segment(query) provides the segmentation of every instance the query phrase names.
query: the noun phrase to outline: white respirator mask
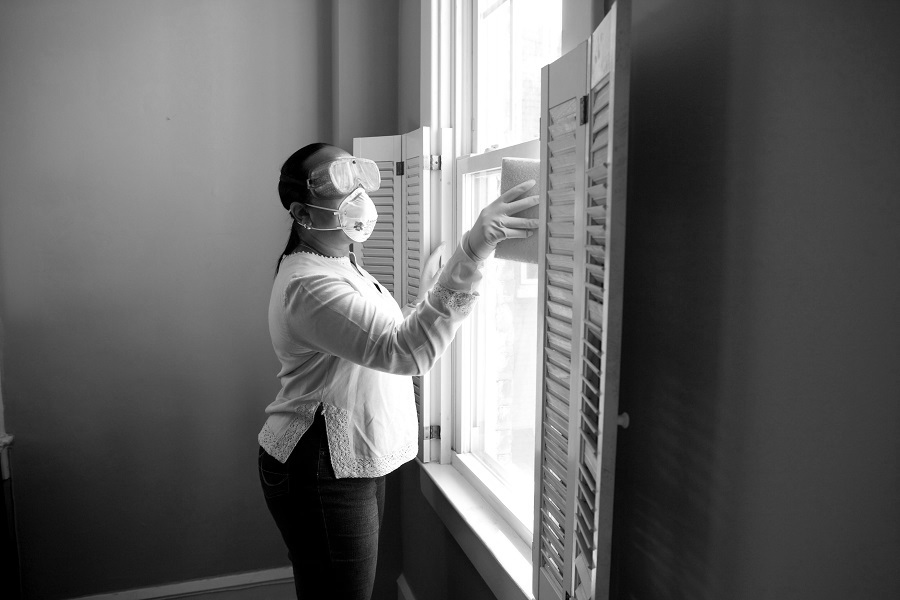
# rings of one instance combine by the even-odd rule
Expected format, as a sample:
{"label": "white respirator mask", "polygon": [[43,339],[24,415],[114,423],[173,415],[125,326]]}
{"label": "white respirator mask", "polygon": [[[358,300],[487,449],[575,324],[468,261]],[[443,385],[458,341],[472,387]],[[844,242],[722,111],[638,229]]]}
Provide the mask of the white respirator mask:
{"label": "white respirator mask", "polygon": [[320,231],[335,230],[341,229],[353,242],[363,243],[370,237],[377,221],[378,215],[376,207],[374,203],[362,187],[359,187],[342,200],[337,210],[325,207],[310,204],[306,204],[307,207],[327,211],[339,217],[340,226],[331,228],[317,228],[304,226],[308,229]]}

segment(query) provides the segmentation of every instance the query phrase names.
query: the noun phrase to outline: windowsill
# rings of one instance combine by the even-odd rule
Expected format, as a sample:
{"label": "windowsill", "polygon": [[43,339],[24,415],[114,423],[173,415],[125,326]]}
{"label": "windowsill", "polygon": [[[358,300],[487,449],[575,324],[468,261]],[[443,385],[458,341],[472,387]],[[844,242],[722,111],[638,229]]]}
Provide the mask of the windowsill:
{"label": "windowsill", "polygon": [[533,505],[533,493],[526,496],[516,493],[498,479],[496,475],[471,453],[460,454],[453,452],[451,463],[471,487],[486,500],[491,509],[507,522],[517,533],[522,541],[531,549],[532,536],[531,523],[534,519],[531,509]]}
{"label": "windowsill", "polygon": [[532,587],[532,559],[531,550],[518,534],[465,479],[453,466],[433,463],[421,464],[420,485],[423,494],[492,591],[499,600],[533,600]]}

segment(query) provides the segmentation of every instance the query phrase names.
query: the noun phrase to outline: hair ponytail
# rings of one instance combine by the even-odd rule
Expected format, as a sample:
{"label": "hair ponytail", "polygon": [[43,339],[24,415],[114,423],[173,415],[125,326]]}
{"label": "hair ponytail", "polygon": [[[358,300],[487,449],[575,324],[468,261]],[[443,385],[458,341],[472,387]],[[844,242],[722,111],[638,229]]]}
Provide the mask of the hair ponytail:
{"label": "hair ponytail", "polygon": [[277,275],[281,263],[285,257],[291,254],[295,251],[301,240],[297,230],[298,224],[292,218],[292,222],[288,239],[286,245],[277,262],[275,275]]}

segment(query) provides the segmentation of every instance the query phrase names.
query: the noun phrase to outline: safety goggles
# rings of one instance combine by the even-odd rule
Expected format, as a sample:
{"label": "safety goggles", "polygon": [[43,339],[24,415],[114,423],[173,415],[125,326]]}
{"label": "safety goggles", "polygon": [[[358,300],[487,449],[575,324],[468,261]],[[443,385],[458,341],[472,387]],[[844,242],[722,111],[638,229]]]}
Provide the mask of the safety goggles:
{"label": "safety goggles", "polygon": [[[305,184],[314,197],[330,198],[340,196],[345,196],[359,187],[370,193],[379,189],[381,178],[377,164],[371,160],[348,156],[339,158],[314,167],[310,172]],[[282,175],[281,180],[302,185],[304,182]]]}

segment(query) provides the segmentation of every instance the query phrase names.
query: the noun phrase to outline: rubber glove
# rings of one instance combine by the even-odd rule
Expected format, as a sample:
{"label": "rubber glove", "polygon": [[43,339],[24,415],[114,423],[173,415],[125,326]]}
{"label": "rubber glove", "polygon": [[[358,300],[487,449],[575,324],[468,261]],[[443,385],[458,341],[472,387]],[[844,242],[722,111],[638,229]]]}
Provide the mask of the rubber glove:
{"label": "rubber glove", "polygon": [[478,261],[485,261],[494,250],[497,244],[504,239],[529,237],[534,234],[539,225],[538,219],[528,219],[509,216],[539,204],[539,195],[519,199],[519,196],[534,186],[535,180],[529,180],[509,189],[481,211],[467,237],[468,251],[472,258]]}
{"label": "rubber glove", "polygon": [[423,301],[439,276],[440,270],[443,265],[444,254],[447,244],[446,242],[441,242],[430,255],[421,268],[419,290],[415,303]]}
{"label": "rubber glove", "polygon": [[437,280],[443,265],[446,242],[441,242],[434,250],[424,262],[420,269],[420,275],[419,290],[416,299],[408,303],[402,308],[402,312],[405,317],[415,309],[416,305],[425,300],[429,292]]}

